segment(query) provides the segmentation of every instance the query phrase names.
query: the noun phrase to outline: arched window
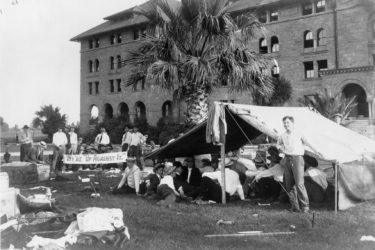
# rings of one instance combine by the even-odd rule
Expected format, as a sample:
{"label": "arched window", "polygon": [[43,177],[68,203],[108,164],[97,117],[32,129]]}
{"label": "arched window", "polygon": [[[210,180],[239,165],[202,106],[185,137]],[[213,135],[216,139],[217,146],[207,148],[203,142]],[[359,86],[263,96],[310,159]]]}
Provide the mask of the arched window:
{"label": "arched window", "polygon": [[351,98],[355,97],[358,104],[357,105],[351,112],[349,116],[350,117],[369,117],[369,106],[367,102],[367,95],[365,90],[359,85],[354,83],[351,83],[346,85],[343,89],[343,95],[347,98]]}
{"label": "arched window", "polygon": [[279,41],[277,37],[276,36],[272,36],[271,39],[271,52],[278,52],[279,50]]}
{"label": "arched window", "polygon": [[89,60],[88,66],[89,70],[90,73],[94,71],[94,64],[92,60]]}
{"label": "arched window", "polygon": [[304,48],[310,48],[314,47],[314,44],[313,35],[311,31],[305,31],[304,34]]}
{"label": "arched window", "polygon": [[326,31],[322,28],[318,30],[317,33],[317,46],[319,46],[326,45],[327,41],[326,43]]}
{"label": "arched window", "polygon": [[95,71],[98,72],[99,72],[99,61],[97,58],[95,61]]}
{"label": "arched window", "polygon": [[164,104],[162,106],[162,117],[165,118],[172,118],[173,114],[172,106],[172,102],[168,100],[169,101],[164,102]]}
{"label": "arched window", "polygon": [[259,53],[263,54],[268,53],[268,51],[267,40],[265,38],[261,38],[259,41]]}
{"label": "arched window", "polygon": [[99,115],[99,110],[97,106],[95,105],[91,105],[90,110],[90,117],[89,124],[92,125],[93,125],[98,123]]}
{"label": "arched window", "polygon": [[273,77],[279,77],[280,73],[280,69],[278,65],[275,65],[272,67],[271,74]]}
{"label": "arched window", "polygon": [[118,107],[118,112],[121,118],[127,121],[129,120],[129,109],[127,104],[123,102],[121,102]]}
{"label": "arched window", "polygon": [[121,57],[119,54],[117,57],[117,68],[121,68]]}
{"label": "arched window", "polygon": [[104,119],[112,119],[113,117],[113,109],[111,104],[107,103],[104,106],[104,115],[105,113]]}
{"label": "arched window", "polygon": [[135,118],[138,119],[146,119],[146,108],[144,103],[140,101],[137,101],[135,104]]}
{"label": "arched window", "polygon": [[114,57],[111,56],[110,59],[110,68],[111,70],[115,68],[115,62]]}

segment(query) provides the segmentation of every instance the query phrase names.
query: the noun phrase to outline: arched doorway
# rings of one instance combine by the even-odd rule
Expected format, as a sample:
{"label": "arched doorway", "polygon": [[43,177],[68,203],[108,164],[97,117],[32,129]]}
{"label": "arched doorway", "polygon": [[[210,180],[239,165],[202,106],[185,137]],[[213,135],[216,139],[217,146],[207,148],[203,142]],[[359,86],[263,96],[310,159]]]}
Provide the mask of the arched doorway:
{"label": "arched doorway", "polygon": [[89,125],[94,125],[98,123],[99,119],[99,110],[97,106],[95,105],[91,105],[90,110],[90,114]]}
{"label": "arched doorway", "polygon": [[346,98],[351,98],[356,95],[356,101],[358,104],[353,110],[350,114],[349,117],[369,117],[369,109],[367,101],[367,96],[365,91],[361,86],[357,84],[352,83],[347,85],[343,88],[343,93]]}
{"label": "arched doorway", "polygon": [[104,106],[104,119],[112,119],[113,117],[113,109],[111,104],[107,103]]}
{"label": "arched doorway", "polygon": [[165,118],[171,118],[173,117],[172,102],[168,100],[169,101],[164,102],[162,106],[162,117]]}
{"label": "arched doorway", "polygon": [[121,118],[127,121],[129,120],[129,109],[127,104],[123,102],[121,102],[118,107],[118,112]]}
{"label": "arched doorway", "polygon": [[146,119],[146,108],[144,103],[140,101],[137,101],[135,104],[135,118],[138,119]]}

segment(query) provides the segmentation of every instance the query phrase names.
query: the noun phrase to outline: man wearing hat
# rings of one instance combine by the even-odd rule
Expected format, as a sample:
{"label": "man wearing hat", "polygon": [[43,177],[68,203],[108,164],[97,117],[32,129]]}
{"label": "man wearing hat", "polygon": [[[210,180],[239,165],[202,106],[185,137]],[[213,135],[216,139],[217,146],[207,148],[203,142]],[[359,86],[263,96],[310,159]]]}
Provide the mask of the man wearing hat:
{"label": "man wearing hat", "polygon": [[146,177],[145,182],[146,180],[146,192],[144,195],[144,197],[148,198],[153,196],[156,195],[158,185],[160,184],[160,180],[162,179],[163,175],[164,168],[164,164],[158,164],[154,167],[153,172],[155,172],[150,174]]}
{"label": "man wearing hat", "polygon": [[39,163],[44,163],[44,154],[43,156],[44,151],[47,147],[47,144],[43,141],[42,141],[33,147],[31,149],[28,156],[28,161],[34,163],[41,164]]}
{"label": "man wearing hat", "polygon": [[176,175],[176,167],[171,164],[166,164],[164,170],[164,176],[161,180],[159,185],[157,188],[157,197],[161,200],[156,204],[161,205],[165,205],[169,206],[170,205],[176,201],[176,197],[181,195],[176,191],[174,184],[174,178]]}
{"label": "man wearing hat", "polygon": [[27,125],[23,125],[23,130],[20,136],[21,145],[20,146],[20,162],[27,161],[27,158],[32,147],[33,140],[31,131]]}
{"label": "man wearing hat", "polygon": [[113,190],[113,194],[135,194],[139,195],[140,179],[140,171],[138,167],[135,163],[135,158],[127,158],[127,167],[124,172],[123,176],[120,182],[117,187]]}

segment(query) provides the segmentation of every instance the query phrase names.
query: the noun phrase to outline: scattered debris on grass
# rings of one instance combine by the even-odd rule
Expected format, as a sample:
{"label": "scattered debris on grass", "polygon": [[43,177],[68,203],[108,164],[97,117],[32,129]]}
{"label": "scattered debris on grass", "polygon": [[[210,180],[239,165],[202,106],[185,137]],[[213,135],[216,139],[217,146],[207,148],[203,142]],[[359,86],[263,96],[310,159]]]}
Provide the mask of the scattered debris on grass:
{"label": "scattered debris on grass", "polygon": [[219,225],[223,224],[226,225],[233,225],[234,223],[234,221],[225,221],[221,219],[217,221],[216,224]]}
{"label": "scattered debris on grass", "polygon": [[375,237],[371,235],[367,235],[369,236],[362,236],[360,239],[360,241],[374,241],[375,243]]}

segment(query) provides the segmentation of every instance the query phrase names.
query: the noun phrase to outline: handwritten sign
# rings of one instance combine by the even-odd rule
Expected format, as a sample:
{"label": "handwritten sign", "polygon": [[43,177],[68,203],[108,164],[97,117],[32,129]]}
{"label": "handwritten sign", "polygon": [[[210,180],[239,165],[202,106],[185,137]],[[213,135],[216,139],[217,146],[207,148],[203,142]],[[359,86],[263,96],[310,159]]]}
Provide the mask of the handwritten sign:
{"label": "handwritten sign", "polygon": [[120,163],[125,162],[127,158],[127,152],[116,152],[114,153],[93,154],[75,155],[64,155],[63,162],[66,164],[101,164]]}

